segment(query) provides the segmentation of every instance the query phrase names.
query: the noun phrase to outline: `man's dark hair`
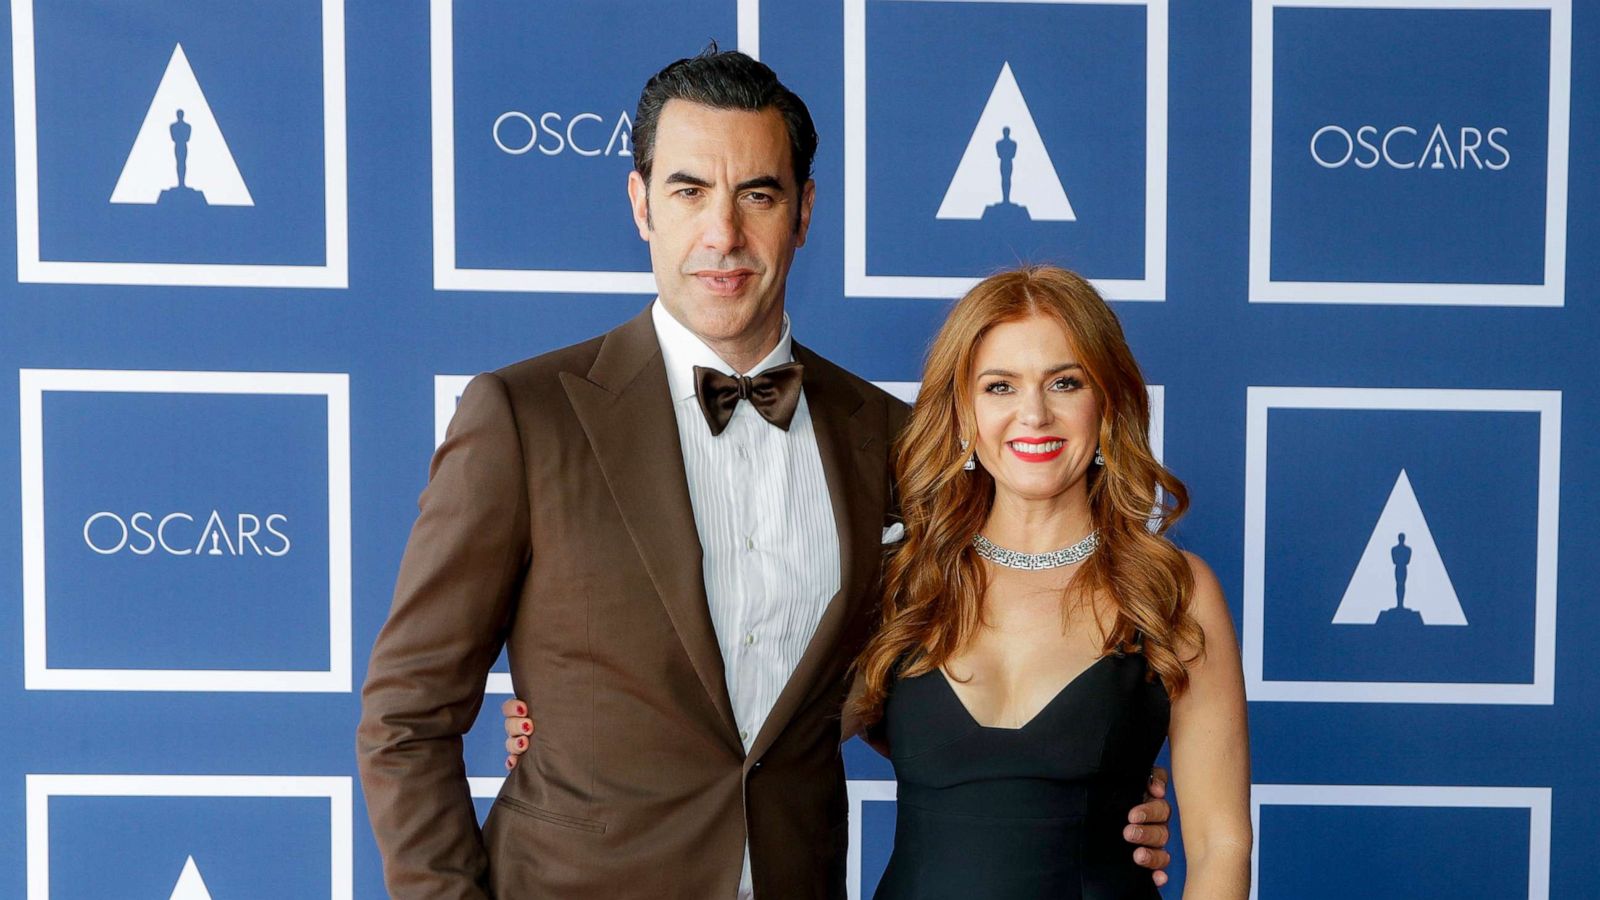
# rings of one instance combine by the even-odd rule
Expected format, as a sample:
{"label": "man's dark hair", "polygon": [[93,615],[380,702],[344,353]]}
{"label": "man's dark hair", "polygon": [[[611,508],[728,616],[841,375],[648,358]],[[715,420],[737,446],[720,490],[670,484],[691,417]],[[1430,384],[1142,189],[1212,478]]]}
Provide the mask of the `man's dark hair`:
{"label": "man's dark hair", "polygon": [[714,41],[698,55],[673,62],[654,75],[645,85],[639,100],[633,124],[634,164],[648,187],[652,169],[656,127],[661,111],[669,100],[678,99],[720,109],[758,111],[773,107],[782,115],[788,134],[795,185],[800,190],[810,178],[818,138],[810,113],[801,99],[783,85],[768,66],[739,51],[720,51]]}

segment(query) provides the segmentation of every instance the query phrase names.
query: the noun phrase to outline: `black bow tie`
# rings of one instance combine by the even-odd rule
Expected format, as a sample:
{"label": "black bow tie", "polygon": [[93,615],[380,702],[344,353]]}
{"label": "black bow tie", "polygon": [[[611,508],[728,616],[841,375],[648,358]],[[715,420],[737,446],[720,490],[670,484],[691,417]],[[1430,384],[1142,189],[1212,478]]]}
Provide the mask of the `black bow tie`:
{"label": "black bow tie", "polygon": [[730,421],[739,400],[749,401],[760,416],[787,432],[800,400],[803,365],[792,362],[771,368],[754,376],[730,376],[711,368],[694,366],[696,396],[712,435],[720,435]]}

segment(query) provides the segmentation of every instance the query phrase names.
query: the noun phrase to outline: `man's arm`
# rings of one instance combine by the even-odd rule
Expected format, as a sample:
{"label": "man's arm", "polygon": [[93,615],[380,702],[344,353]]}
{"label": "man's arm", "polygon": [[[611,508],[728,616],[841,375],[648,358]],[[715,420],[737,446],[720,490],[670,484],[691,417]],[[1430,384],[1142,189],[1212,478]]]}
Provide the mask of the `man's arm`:
{"label": "man's arm", "polygon": [[389,618],[378,636],[369,665],[357,738],[360,774],[372,826],[381,851],[389,896],[397,898],[486,898],[487,861],[464,771],[461,736],[470,728],[481,706],[487,673],[498,655],[529,558],[525,468],[513,414],[503,381],[492,375],[480,375],[468,385],[431,467],[429,484],[419,500],[420,513],[405,550]]}

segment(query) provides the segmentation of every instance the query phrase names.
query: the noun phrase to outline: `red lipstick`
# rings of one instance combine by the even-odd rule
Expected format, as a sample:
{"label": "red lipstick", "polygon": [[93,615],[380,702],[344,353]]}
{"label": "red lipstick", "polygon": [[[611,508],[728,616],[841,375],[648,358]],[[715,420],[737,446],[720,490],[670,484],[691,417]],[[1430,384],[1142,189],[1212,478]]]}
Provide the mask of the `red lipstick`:
{"label": "red lipstick", "polygon": [[1061,455],[1066,445],[1066,439],[1058,436],[1038,436],[1013,439],[1007,442],[1007,446],[1016,457],[1024,462],[1037,463],[1047,462],[1055,459]]}

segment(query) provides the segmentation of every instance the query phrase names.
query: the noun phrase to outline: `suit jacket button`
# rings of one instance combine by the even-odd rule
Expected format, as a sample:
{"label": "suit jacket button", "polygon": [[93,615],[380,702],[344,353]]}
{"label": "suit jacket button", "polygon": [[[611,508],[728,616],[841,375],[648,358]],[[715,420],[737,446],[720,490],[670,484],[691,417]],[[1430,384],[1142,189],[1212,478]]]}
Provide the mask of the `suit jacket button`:
{"label": "suit jacket button", "polygon": [[752,766],[752,771],[758,770],[762,768],[763,763],[757,760]]}

